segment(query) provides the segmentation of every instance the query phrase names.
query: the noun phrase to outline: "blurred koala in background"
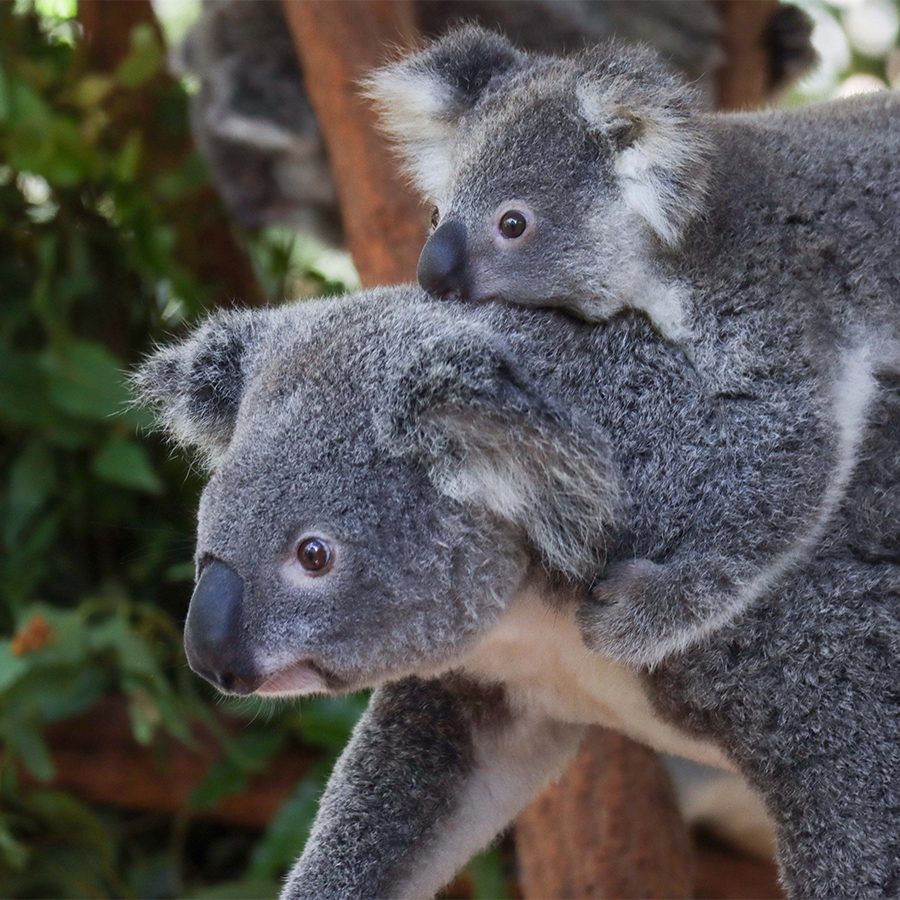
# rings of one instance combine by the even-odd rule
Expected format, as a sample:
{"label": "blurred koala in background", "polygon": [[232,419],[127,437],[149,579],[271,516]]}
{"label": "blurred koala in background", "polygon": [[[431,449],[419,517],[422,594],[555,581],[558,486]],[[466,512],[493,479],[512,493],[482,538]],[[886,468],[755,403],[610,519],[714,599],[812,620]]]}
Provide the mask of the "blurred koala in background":
{"label": "blurred koala in background", "polygon": [[[200,18],[173,56],[173,67],[179,75],[191,75],[200,82],[191,104],[191,125],[196,145],[208,164],[214,182],[235,219],[248,229],[279,223],[333,244],[343,243],[339,211],[322,136],[303,86],[303,73],[279,2],[250,3],[239,0],[205,0]],[[673,66],[696,83],[707,105],[716,105],[715,74],[726,58],[721,45],[721,14],[715,0],[608,0],[599,3],[588,0],[446,0],[439,2],[417,1],[417,12],[422,35],[432,39],[463,19],[506,33],[522,49],[550,53],[569,52],[614,36],[625,44],[644,43],[656,48]],[[808,19],[795,7],[783,6],[776,11],[768,28],[769,88],[773,97],[814,62]]]}
{"label": "blurred koala in background", "polygon": [[199,91],[191,97],[191,128],[196,146],[208,165],[212,179],[236,221],[251,230],[275,223],[312,233],[331,244],[341,242],[341,228],[336,196],[320,131],[303,87],[302,73],[279,2],[234,2],[230,0],[206,0],[199,20],[173,54],[172,65],[178,75],[190,75],[199,80]]}

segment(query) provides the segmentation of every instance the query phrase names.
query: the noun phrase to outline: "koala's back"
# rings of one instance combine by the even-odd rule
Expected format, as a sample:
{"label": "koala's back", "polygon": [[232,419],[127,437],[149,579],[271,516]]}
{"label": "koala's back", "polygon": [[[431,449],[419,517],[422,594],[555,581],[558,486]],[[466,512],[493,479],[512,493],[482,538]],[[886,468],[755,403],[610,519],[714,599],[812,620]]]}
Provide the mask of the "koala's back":
{"label": "koala's back", "polygon": [[[861,876],[869,886],[871,896],[895,896],[900,883],[900,842],[897,831],[896,789],[900,779],[900,499],[897,483],[900,459],[900,391],[887,389],[880,394],[862,456],[868,461],[857,473],[830,534],[810,561],[731,624],[688,653],[669,659],[649,678],[656,707],[680,727],[714,738],[756,787],[778,798],[777,820],[783,866],[816,886],[815,896],[836,896]],[[783,836],[810,833],[811,846]],[[837,835],[831,825],[836,819],[842,823]]]}
{"label": "koala's back", "polygon": [[808,334],[820,336],[824,343],[842,342],[850,329],[880,329],[883,337],[900,338],[900,253],[896,252],[900,211],[900,96],[888,92],[812,106],[803,110],[708,117],[716,151],[707,214],[687,239],[684,264],[692,282],[706,284],[719,313],[765,308],[774,328],[788,318],[804,323]]}

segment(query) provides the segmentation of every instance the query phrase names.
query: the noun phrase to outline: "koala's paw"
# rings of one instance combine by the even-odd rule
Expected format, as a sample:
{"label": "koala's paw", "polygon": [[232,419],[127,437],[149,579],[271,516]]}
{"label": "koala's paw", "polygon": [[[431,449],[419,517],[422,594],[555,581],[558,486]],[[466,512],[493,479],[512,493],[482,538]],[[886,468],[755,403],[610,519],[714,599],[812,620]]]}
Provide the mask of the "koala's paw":
{"label": "koala's paw", "polygon": [[595,585],[588,598],[577,613],[577,622],[585,644],[595,652],[636,667],[650,667],[661,661],[672,649],[673,610],[667,594],[671,575],[669,567],[641,559],[611,566],[604,580]]}

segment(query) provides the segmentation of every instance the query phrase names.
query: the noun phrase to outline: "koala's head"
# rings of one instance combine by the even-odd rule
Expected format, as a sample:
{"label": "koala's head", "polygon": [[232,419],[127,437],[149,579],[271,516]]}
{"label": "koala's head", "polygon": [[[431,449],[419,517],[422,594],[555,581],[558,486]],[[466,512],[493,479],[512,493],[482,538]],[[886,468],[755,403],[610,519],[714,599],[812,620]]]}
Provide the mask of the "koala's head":
{"label": "koala's head", "polygon": [[471,26],[449,33],[425,50],[374,72],[367,87],[419,190],[435,204],[434,229],[421,254],[418,273],[421,285],[435,297],[457,296],[478,301],[499,298],[527,305],[564,303],[611,293],[636,254],[675,248],[702,201],[707,157],[697,124],[693,90],[663,67],[651,51],[612,44],[563,59],[521,52],[500,35]]}
{"label": "koala's head", "polygon": [[181,343],[158,350],[134,377],[140,394],[158,408],[162,423],[174,438],[201,451],[212,473],[198,510],[197,579],[184,639],[191,667],[225,691],[284,695],[351,690],[405,674],[440,671],[496,621],[536,564],[576,580],[589,577],[599,564],[599,523],[610,521],[617,495],[603,438],[585,433],[567,415],[542,400],[517,376],[487,312],[427,302],[416,288],[378,290],[348,299],[215,315]]}

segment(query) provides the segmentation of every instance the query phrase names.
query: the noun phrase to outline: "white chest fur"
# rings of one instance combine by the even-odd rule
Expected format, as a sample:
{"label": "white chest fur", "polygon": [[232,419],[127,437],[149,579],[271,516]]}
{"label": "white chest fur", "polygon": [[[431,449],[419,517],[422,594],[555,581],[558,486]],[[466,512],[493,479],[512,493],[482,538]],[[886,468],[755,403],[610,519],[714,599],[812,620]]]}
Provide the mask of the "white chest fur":
{"label": "white chest fur", "polygon": [[734,770],[724,753],[716,747],[679,730],[659,716],[648,699],[642,678],[638,673],[588,650],[581,640],[575,621],[573,607],[556,610],[547,606],[536,592],[526,591],[516,597],[500,621],[462,660],[462,668],[473,675],[506,684],[512,705],[542,712],[550,718],[567,722],[602,725],[623,733],[659,751],[673,754],[722,769]]}

